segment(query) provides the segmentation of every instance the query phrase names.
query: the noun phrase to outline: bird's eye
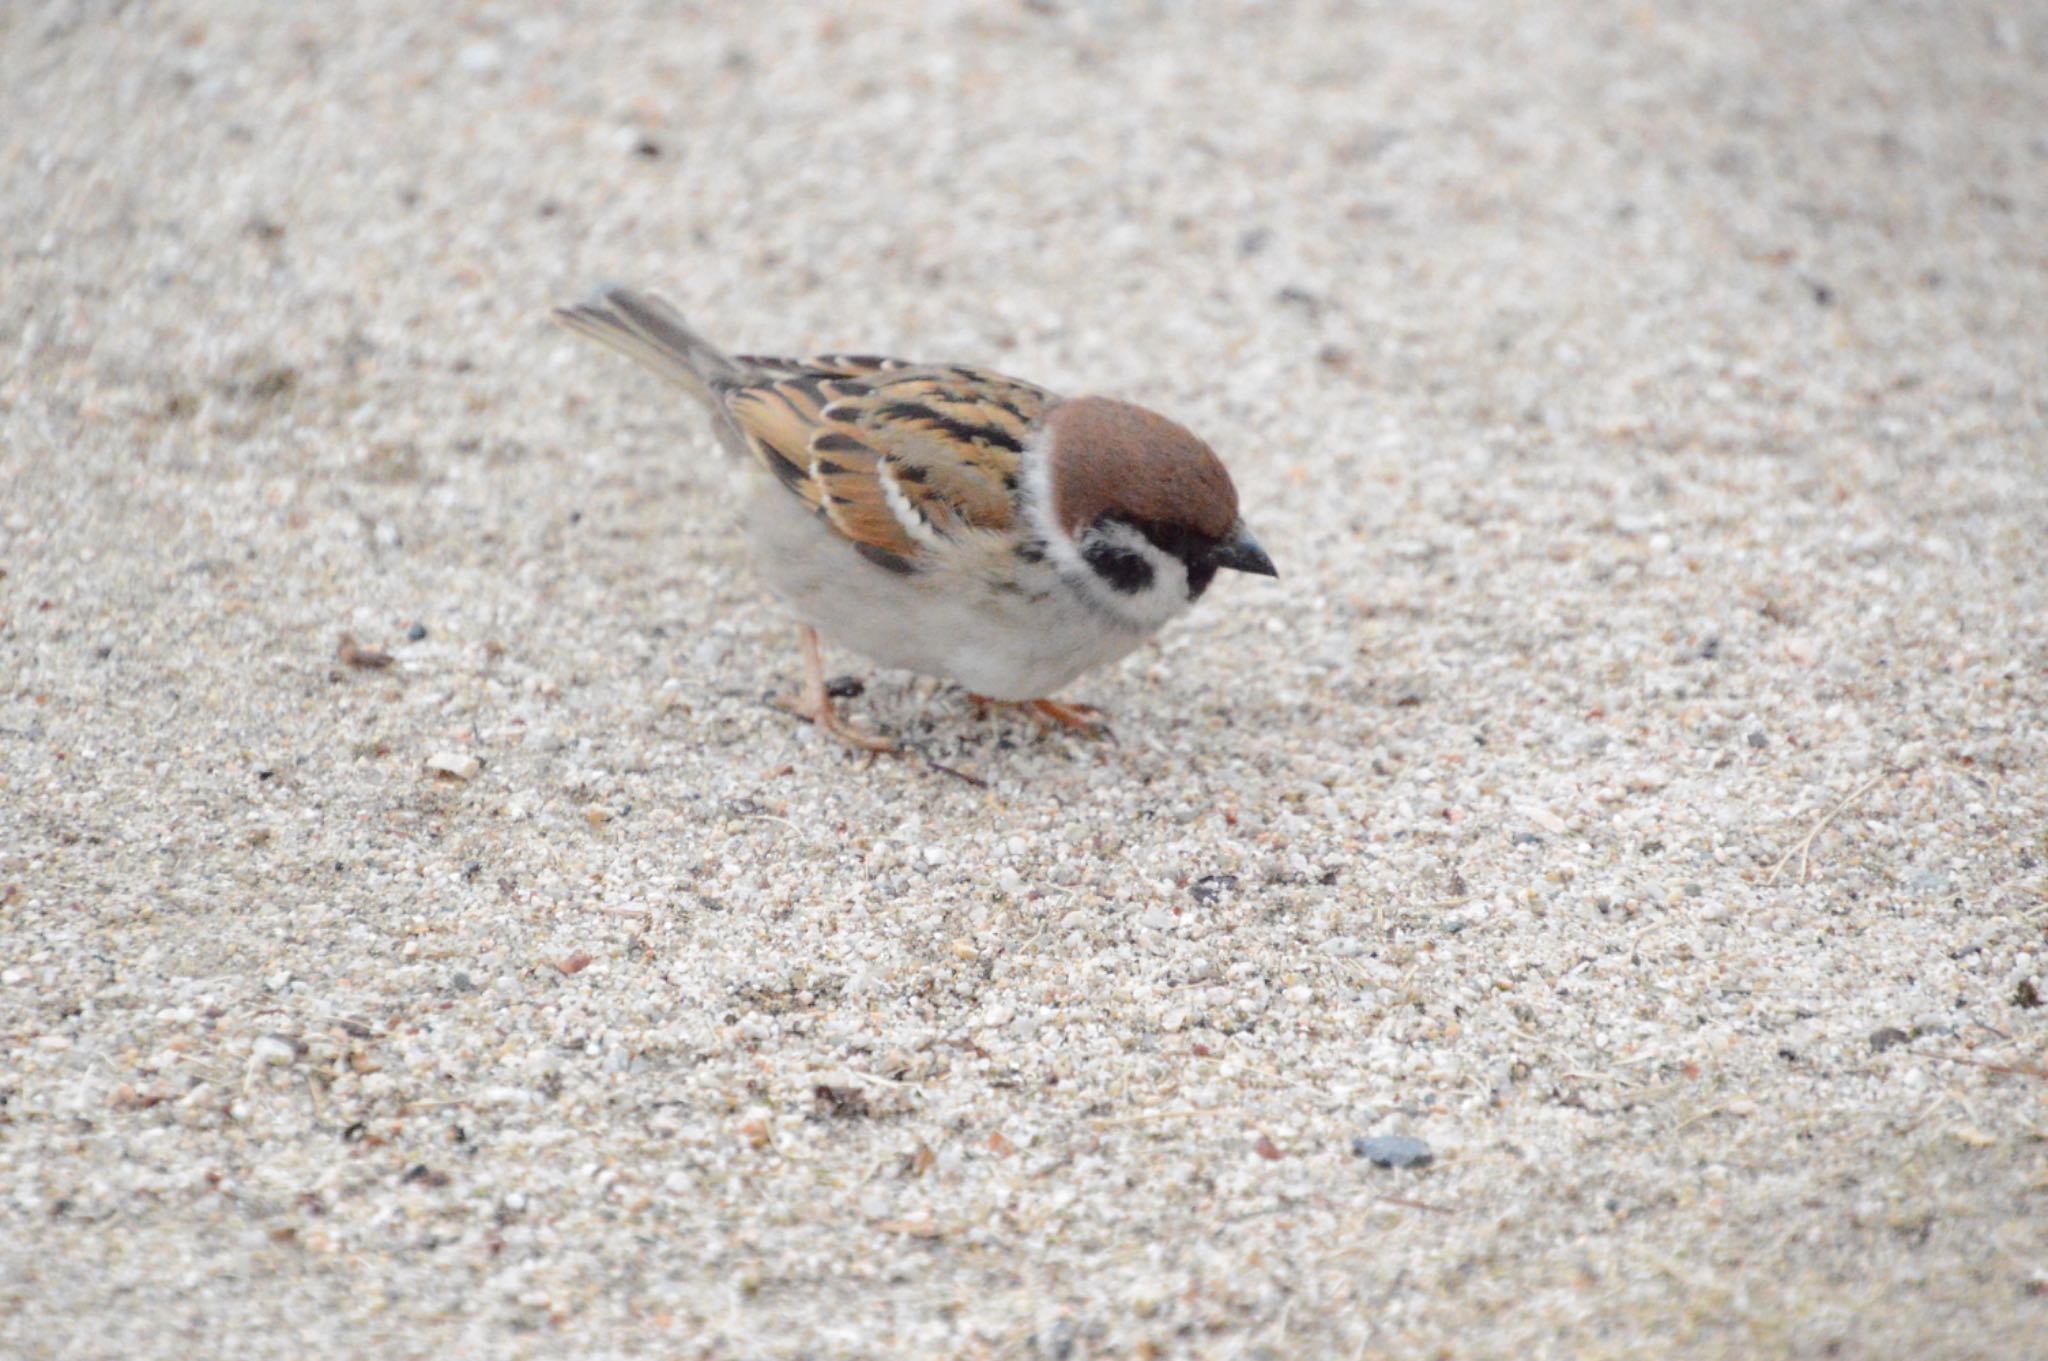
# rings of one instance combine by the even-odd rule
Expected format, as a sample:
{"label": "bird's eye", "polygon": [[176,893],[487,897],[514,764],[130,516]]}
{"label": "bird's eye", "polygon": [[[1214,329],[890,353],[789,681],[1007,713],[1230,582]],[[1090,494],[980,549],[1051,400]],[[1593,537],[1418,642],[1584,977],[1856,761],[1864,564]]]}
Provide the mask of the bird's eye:
{"label": "bird's eye", "polygon": [[[1180,561],[1185,569],[1190,601],[1199,598],[1211,583],[1217,570],[1215,558],[1219,545],[1217,540],[1189,526],[1156,520],[1123,519],[1118,521],[1138,533],[1156,550]],[[1148,567],[1147,584],[1151,578]]]}
{"label": "bird's eye", "polygon": [[1191,565],[1213,554],[1216,545],[1214,540],[1187,526],[1154,520],[1127,522],[1158,550]]}

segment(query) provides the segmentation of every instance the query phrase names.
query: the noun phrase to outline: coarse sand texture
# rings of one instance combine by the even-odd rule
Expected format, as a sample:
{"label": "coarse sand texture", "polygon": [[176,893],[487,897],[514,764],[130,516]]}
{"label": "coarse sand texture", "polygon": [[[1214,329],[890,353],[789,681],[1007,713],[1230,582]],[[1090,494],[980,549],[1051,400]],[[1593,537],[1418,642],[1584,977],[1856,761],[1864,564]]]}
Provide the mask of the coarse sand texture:
{"label": "coarse sand texture", "polygon": [[[1448,1358],[2023,1358],[2048,1332],[2048,10],[2037,4],[1039,2],[394,4],[69,0],[0,6],[0,1358]],[[768,703],[797,680],[793,623],[751,573],[736,516],[747,482],[685,397],[555,328],[549,311],[610,280],[658,291],[734,350],[949,358],[1166,412],[1215,446],[1281,579],[1226,577],[1154,642],[1060,692],[1107,713],[1116,741],[1091,741],[828,649],[844,712],[907,750],[856,754]]]}

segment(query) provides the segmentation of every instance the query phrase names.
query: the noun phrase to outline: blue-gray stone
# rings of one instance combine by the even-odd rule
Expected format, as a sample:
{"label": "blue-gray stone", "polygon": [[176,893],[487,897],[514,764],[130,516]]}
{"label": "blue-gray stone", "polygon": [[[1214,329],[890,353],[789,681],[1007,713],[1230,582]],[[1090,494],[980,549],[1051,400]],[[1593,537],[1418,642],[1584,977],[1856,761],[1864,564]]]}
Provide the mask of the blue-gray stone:
{"label": "blue-gray stone", "polygon": [[1420,1139],[1402,1134],[1354,1138],[1352,1149],[1354,1154],[1368,1159],[1379,1166],[1393,1168],[1423,1167],[1431,1163],[1434,1156],[1430,1146]]}

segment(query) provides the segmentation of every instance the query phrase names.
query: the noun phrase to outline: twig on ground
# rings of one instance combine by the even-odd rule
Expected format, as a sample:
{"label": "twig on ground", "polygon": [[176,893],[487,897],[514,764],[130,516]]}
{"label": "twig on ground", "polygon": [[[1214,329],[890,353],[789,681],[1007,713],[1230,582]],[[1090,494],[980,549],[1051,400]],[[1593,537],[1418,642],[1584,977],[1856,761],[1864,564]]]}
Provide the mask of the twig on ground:
{"label": "twig on ground", "polygon": [[2004,1075],[2031,1077],[2048,1080],[2048,1070],[2021,1064],[2002,1064],[1944,1052],[1905,1047],[1903,1051],[1925,1057],[1943,1060],[1980,1068]]}
{"label": "twig on ground", "polygon": [[930,769],[969,784],[974,787],[986,790],[990,787],[987,781],[979,777],[957,769],[934,760],[928,756],[920,756],[926,766]]}
{"label": "twig on ground", "polygon": [[1807,882],[1810,868],[1810,853],[1815,840],[1841,813],[1871,790],[1891,772],[1887,769],[1865,781],[1839,800],[1822,815],[1794,847],[1789,849],[1770,867],[1765,880],[1766,884],[1774,883],[1785,866],[1795,855],[1799,856],[1801,867],[1799,881],[1802,885]]}

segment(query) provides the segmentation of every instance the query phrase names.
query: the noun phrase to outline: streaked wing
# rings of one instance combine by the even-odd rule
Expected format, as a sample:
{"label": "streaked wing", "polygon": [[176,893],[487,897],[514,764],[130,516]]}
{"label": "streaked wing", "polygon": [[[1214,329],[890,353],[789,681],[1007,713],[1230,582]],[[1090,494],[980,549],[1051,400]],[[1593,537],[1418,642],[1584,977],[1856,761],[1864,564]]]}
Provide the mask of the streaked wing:
{"label": "streaked wing", "polygon": [[972,531],[1005,531],[1012,526],[1020,454],[1052,397],[1035,386],[966,366],[924,366],[862,356],[827,356],[815,361],[749,358],[739,361],[776,376],[726,390],[722,396],[753,452],[791,490],[872,560],[898,571],[915,570],[923,556]]}
{"label": "streaked wing", "polygon": [[800,357],[752,355],[735,356],[736,363],[780,376],[808,376],[847,378],[869,378],[885,372],[906,370],[921,367],[909,361],[874,355],[827,354]]}

